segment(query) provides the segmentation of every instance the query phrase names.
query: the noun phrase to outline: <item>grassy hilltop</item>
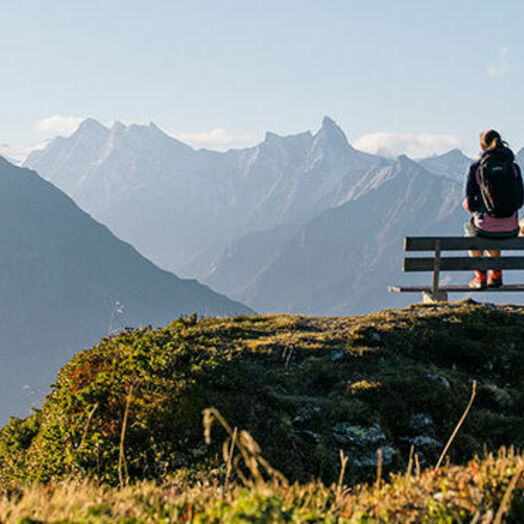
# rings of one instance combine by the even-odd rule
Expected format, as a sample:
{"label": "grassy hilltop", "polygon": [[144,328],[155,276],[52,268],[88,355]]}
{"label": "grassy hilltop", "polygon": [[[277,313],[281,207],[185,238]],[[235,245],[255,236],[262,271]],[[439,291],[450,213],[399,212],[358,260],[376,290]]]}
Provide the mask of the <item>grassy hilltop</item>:
{"label": "grassy hilltop", "polygon": [[[23,490],[30,484],[76,478],[112,484],[142,480],[170,482],[223,484],[225,475],[221,445],[228,434],[217,424],[211,430],[211,443],[205,443],[201,411],[213,405],[233,427],[247,430],[262,448],[263,457],[293,483],[321,479],[326,486],[339,480],[341,449],[348,460],[343,481],[346,485],[377,478],[377,448],[381,448],[383,479],[391,471],[405,472],[416,461],[422,469],[434,465],[470,398],[474,379],[478,386],[473,407],[450,449],[449,459],[458,465],[503,445],[524,446],[524,307],[483,305],[466,302],[439,306],[420,306],[349,318],[314,318],[284,315],[244,316],[221,319],[181,318],[163,329],[133,331],[103,340],[95,348],[78,353],[61,371],[41,411],[24,420],[14,419],[0,433],[0,491]],[[491,489],[475,485],[478,500],[500,501],[512,475],[522,465],[522,456],[505,454],[503,467],[493,458],[490,463],[474,459],[476,471],[493,471]],[[335,490],[307,484],[299,488],[325,497],[326,512]],[[456,483],[457,470],[447,468],[439,474]],[[238,496],[265,499],[267,492],[254,492]],[[232,467],[231,481],[235,483],[243,472]],[[291,495],[276,491],[273,495],[281,502]],[[166,483],[156,495],[164,497],[166,488]],[[90,483],[83,490],[95,490]]]}

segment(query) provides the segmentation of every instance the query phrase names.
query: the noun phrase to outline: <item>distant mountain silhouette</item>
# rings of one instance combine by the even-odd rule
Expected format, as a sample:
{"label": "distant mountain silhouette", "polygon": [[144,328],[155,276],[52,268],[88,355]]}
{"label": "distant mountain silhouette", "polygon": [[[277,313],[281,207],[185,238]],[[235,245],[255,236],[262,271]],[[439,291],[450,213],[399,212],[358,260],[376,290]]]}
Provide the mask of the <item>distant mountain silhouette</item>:
{"label": "distant mountain silhouette", "polygon": [[5,422],[7,413],[20,414],[27,412],[32,400],[30,392],[35,390],[39,400],[58,369],[75,352],[106,334],[112,328],[153,324],[164,324],[183,314],[224,315],[250,312],[248,308],[212,291],[194,280],[183,280],[157,267],[78,208],[72,200],[32,171],[15,167],[0,156],[0,422]]}
{"label": "distant mountain silhouette", "polygon": [[[248,233],[269,229],[285,223],[299,223],[312,218],[326,209],[344,201],[346,194],[365,171],[381,160],[377,157],[357,151],[350,146],[342,130],[326,116],[318,133],[307,132],[285,137],[268,132],[264,141],[255,147],[221,153],[204,150],[197,151],[165,134],[154,125],[144,126],[115,124],[110,130],[92,119],[85,121],[71,137],[56,139],[43,150],[33,152],[24,163],[68,194],[86,211],[155,262],[167,268],[179,270],[183,267],[186,274],[195,274],[194,261],[205,266],[232,240]],[[204,254],[214,245],[210,258]]]}

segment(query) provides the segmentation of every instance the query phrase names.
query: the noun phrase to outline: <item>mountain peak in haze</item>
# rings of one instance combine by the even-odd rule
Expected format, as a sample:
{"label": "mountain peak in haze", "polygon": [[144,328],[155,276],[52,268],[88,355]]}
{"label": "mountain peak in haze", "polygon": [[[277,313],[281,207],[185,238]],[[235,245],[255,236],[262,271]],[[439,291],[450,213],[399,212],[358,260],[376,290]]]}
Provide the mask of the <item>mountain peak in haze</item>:
{"label": "mountain peak in haze", "polygon": [[265,135],[264,142],[268,142],[275,141],[283,137],[271,131],[266,131]]}
{"label": "mountain peak in haze", "polygon": [[125,130],[126,128],[126,127],[123,123],[119,121],[115,121],[112,127],[111,126],[111,131],[116,132],[121,132]]}
{"label": "mountain peak in haze", "polygon": [[394,162],[392,171],[398,174],[429,174],[426,168],[422,165],[405,154],[400,154]]}
{"label": "mountain peak in haze", "polygon": [[322,120],[322,124],[315,136],[315,142],[324,146],[328,146],[338,151],[345,151],[349,150],[352,151],[353,149],[349,143],[343,130],[338,126],[334,120],[327,116],[324,116]]}
{"label": "mountain peak in haze", "polygon": [[338,129],[338,126],[334,120],[329,117],[330,116],[325,115],[322,120],[322,127],[328,128],[329,127],[334,127]]}
{"label": "mountain peak in haze", "polygon": [[103,130],[107,131],[107,128],[95,119],[93,118],[87,118],[81,122],[77,129],[77,133],[79,131],[83,132],[88,131],[99,131]]}
{"label": "mountain peak in haze", "polygon": [[460,158],[466,156],[459,148],[453,148],[447,152],[441,155],[441,156],[454,157]]}
{"label": "mountain peak in haze", "polygon": [[91,138],[97,140],[102,140],[109,134],[110,130],[96,120],[92,118],[87,118],[86,120],[82,121],[74,133],[69,137],[75,140],[82,139],[87,139]]}
{"label": "mountain peak in haze", "polygon": [[395,163],[401,166],[410,167],[414,165],[418,165],[415,161],[405,154],[402,154],[397,157]]}
{"label": "mountain peak in haze", "polygon": [[456,181],[462,184],[470,164],[474,161],[473,159],[468,157],[458,148],[455,148],[442,154],[432,156],[419,160],[419,162],[424,168],[433,173]]}

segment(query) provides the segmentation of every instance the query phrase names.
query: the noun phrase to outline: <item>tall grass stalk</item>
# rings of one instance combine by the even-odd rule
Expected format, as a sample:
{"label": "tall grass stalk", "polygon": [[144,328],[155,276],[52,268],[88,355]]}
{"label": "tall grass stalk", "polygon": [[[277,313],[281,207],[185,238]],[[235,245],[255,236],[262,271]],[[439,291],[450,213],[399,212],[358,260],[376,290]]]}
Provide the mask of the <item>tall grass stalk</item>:
{"label": "tall grass stalk", "polygon": [[471,397],[465,410],[462,416],[456,426],[446,445],[443,450],[435,467],[434,470],[437,471],[441,465],[452,443],[461,427],[469,412],[471,408],[475,398],[476,394],[476,387],[477,383],[476,380],[473,380]]}
{"label": "tall grass stalk", "polygon": [[125,438],[130,407],[132,400],[133,388],[132,384],[128,389],[126,397],[126,401],[123,418],[120,440],[119,448],[118,471],[118,475],[119,483],[120,487],[127,485],[129,477],[128,474],[127,463],[125,457]]}

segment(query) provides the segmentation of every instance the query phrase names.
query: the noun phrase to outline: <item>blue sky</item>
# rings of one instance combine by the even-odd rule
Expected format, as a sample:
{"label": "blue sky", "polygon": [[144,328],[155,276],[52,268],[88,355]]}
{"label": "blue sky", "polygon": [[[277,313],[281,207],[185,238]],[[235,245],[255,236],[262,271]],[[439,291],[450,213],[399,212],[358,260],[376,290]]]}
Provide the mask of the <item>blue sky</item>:
{"label": "blue sky", "polygon": [[0,143],[26,145],[71,128],[80,118],[93,117],[107,123],[117,120],[142,123],[153,121],[169,132],[200,145],[223,147],[256,143],[268,129],[282,134],[318,128],[323,115],[332,116],[352,140],[369,148],[386,142],[403,144],[416,139],[429,147],[459,144],[469,151],[476,151],[479,131],[488,127],[498,127],[516,149],[523,146],[524,3],[519,1],[477,2],[472,1],[300,0],[195,0],[189,1],[53,0],[0,0],[1,105]]}

